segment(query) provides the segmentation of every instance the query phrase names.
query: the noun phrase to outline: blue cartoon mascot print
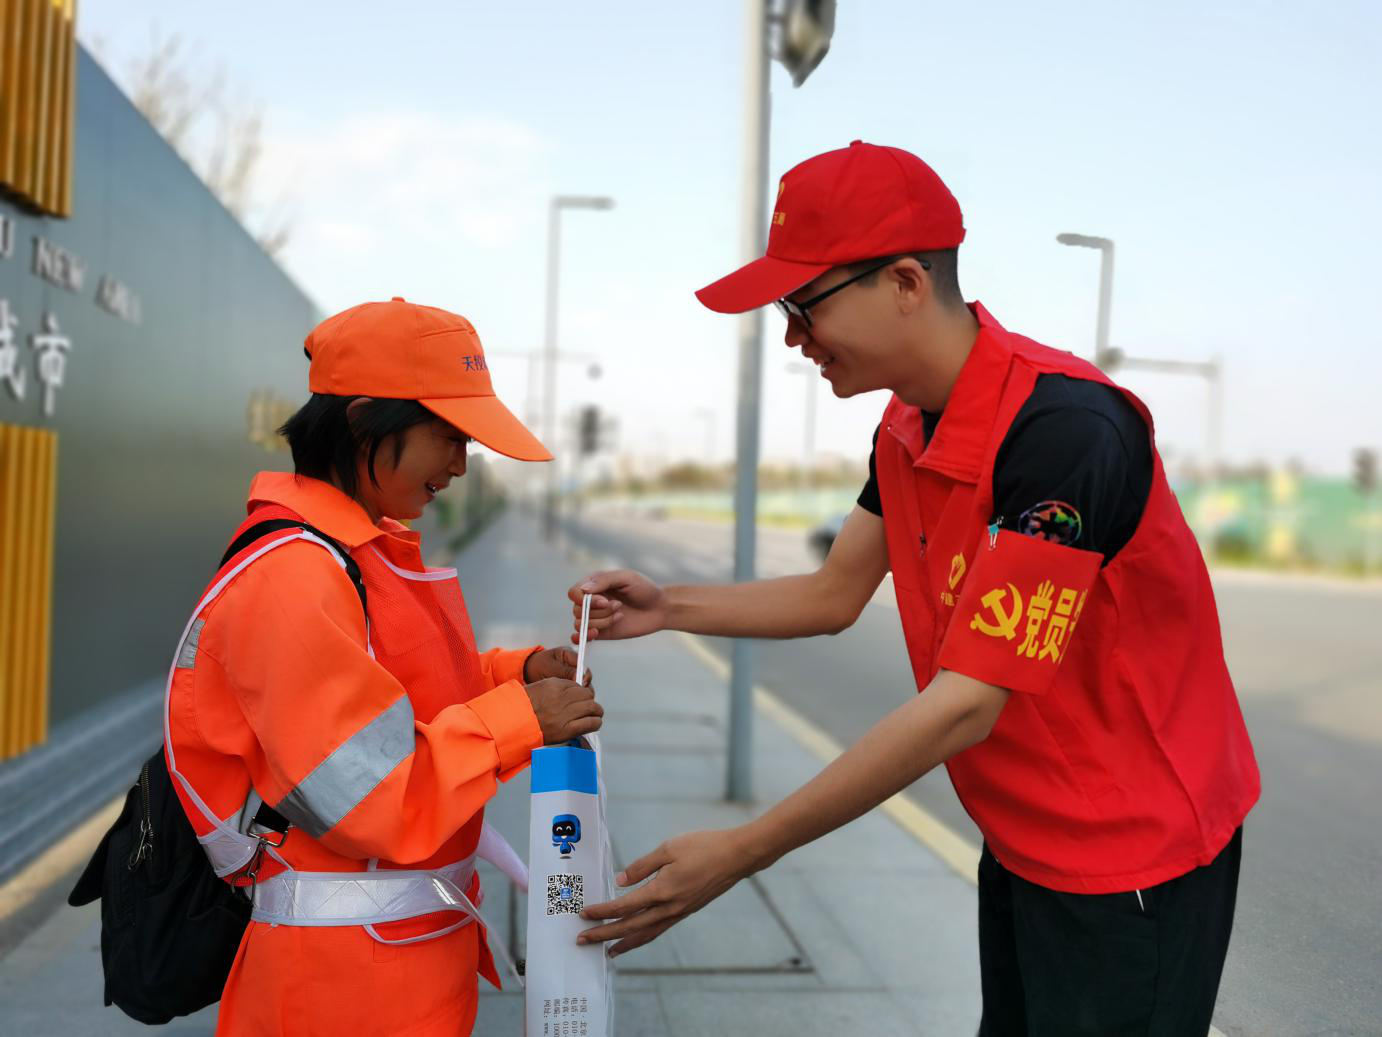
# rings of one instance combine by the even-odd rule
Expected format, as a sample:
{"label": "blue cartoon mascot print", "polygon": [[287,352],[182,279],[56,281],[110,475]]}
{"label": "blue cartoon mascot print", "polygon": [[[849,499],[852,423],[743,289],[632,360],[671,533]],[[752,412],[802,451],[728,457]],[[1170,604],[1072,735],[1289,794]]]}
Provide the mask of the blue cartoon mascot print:
{"label": "blue cartoon mascot print", "polygon": [[552,824],[552,837],[554,847],[558,848],[562,858],[567,859],[571,857],[574,846],[581,840],[581,830],[579,818],[571,814],[562,814],[554,817]]}

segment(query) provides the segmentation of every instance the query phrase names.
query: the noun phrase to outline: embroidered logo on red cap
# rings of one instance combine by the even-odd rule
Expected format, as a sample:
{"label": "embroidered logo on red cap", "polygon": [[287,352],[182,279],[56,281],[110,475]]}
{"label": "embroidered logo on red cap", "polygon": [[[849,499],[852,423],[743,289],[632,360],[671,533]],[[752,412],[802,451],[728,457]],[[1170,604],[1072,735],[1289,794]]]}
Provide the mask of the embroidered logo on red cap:
{"label": "embroidered logo on red cap", "polygon": [[[845,148],[813,157],[791,169],[780,179],[765,255],[696,293],[703,305],[720,312],[741,312],[765,305],[796,290],[833,267],[862,260],[958,247],[965,235],[960,207],[939,176],[921,159],[905,150],[856,142]],[[790,185],[790,213],[782,202]]]}

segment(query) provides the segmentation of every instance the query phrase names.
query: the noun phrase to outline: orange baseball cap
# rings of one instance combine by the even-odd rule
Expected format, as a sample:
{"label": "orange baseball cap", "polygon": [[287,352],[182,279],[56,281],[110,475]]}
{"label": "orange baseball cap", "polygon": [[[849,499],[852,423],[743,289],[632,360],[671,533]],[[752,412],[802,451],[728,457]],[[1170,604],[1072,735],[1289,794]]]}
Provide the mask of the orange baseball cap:
{"label": "orange baseball cap", "polygon": [[325,319],[308,334],[304,346],[310,359],[309,386],[312,393],[414,400],[462,432],[499,453],[519,460],[550,461],[553,454],[496,398],[483,349],[474,327],[465,317],[437,308],[410,303],[396,296],[390,302],[364,302]]}

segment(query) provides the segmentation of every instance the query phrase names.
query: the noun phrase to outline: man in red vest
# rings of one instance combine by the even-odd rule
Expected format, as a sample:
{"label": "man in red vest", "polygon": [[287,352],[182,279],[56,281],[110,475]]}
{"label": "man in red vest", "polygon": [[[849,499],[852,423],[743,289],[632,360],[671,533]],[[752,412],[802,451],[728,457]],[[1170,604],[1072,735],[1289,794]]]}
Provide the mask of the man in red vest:
{"label": "man in red vest", "polygon": [[874,807],[942,762],[985,840],[978,876],[983,1035],[1203,1034],[1208,1030],[1232,926],[1241,850],[1241,823],[1260,793],[1255,759],[1223,655],[1216,605],[1204,561],[1168,485],[1146,407],[1089,363],[1007,331],[979,304],[963,302],[955,260],[965,233],[958,204],[938,176],[914,154],[858,142],[792,168],[780,182],[766,255],[697,293],[713,311],[737,313],[774,301],[788,318],[786,341],[816,363],[838,397],[887,388],[893,394],[875,434],[869,481],[822,567],[816,573],[730,586],[658,586],[634,571],[601,572],[570,591],[574,602],[593,591],[592,635],[611,640],[669,628],[725,637],[782,638],[837,632],[853,622],[890,570],[919,695],[889,715],[806,786],[740,829],[678,836],[628,867],[619,884],[653,881],[585,914],[608,923],[583,934],[586,940],[616,940],[614,954],[646,942],[755,871]]}

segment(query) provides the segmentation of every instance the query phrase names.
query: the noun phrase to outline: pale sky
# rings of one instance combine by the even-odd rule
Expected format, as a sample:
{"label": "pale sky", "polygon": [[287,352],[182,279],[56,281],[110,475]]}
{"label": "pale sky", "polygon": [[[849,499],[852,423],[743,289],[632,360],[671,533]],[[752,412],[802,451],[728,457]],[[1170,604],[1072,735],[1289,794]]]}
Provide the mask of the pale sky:
{"label": "pale sky", "polygon": [[[951,186],[967,216],[960,282],[1007,326],[1055,347],[1093,352],[1098,254],[1056,244],[1062,230],[1113,237],[1117,248],[1111,340],[1133,355],[1201,360],[1220,354],[1226,366],[1225,455],[1231,461],[1301,459],[1318,471],[1345,472],[1353,447],[1382,445],[1382,301],[1374,249],[1382,236],[1382,155],[1375,104],[1382,95],[1382,6],[1365,2],[1234,2],[929,4],[911,0],[840,0],[835,41],[822,66],[800,90],[774,65],[770,183],[795,162],[858,138],[907,148],[925,158]],[[162,0],[81,0],[79,34],[99,41],[117,80],[155,28],[184,38],[211,72],[217,67],[267,111],[266,197],[286,194],[298,218],[284,266],[325,311],[395,294],[466,313],[493,355],[542,344],[547,199],[554,193],[610,194],[613,212],[570,212],[564,219],[560,342],[565,349],[599,355],[605,377],[589,382],[579,364],[563,369],[562,403],[601,402],[619,415],[623,450],[676,457],[704,454],[710,407],[718,460],[733,449],[737,321],[704,311],[691,292],[739,264],[743,4],[739,1],[558,3],[262,3],[210,5]],[[1161,447],[1171,460],[1204,455],[1207,392],[1200,380],[1129,373],[1121,379],[1153,407]],[[806,379],[788,372],[780,317],[767,316],[762,450],[770,461],[801,458]],[[884,396],[838,401],[819,383],[817,452],[865,458]],[[492,365],[499,394],[524,414],[525,361],[494,355]]]}

